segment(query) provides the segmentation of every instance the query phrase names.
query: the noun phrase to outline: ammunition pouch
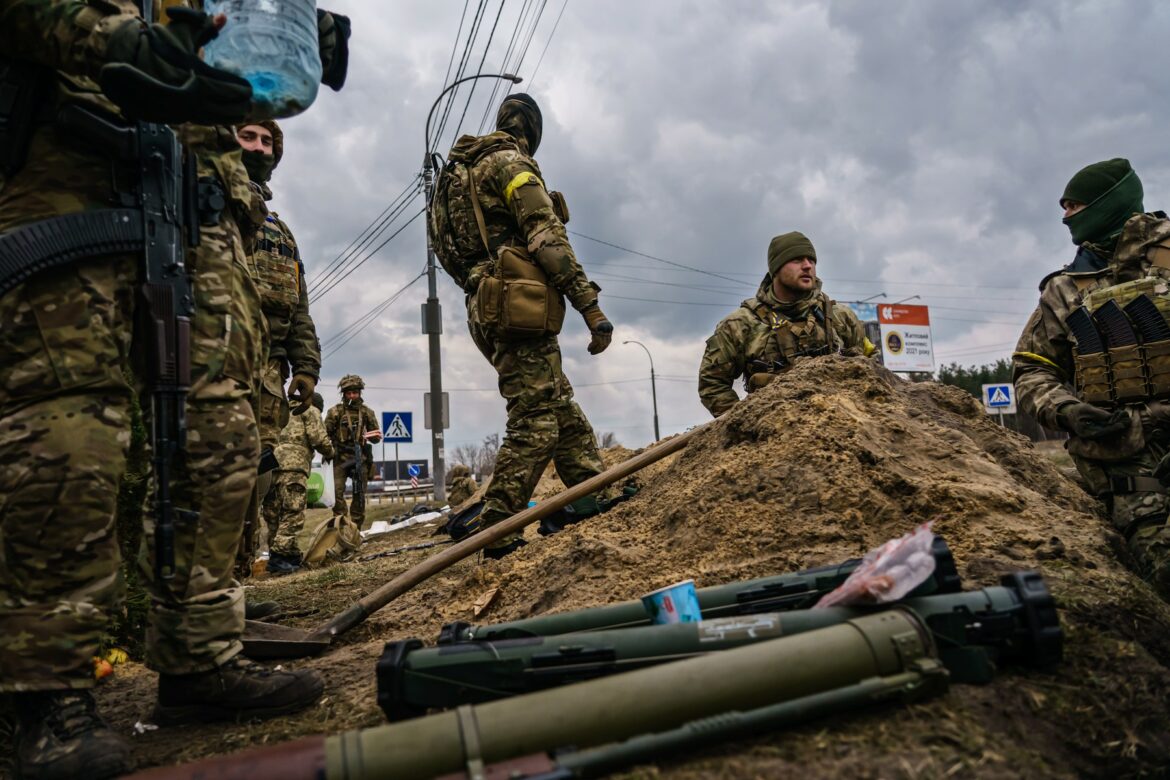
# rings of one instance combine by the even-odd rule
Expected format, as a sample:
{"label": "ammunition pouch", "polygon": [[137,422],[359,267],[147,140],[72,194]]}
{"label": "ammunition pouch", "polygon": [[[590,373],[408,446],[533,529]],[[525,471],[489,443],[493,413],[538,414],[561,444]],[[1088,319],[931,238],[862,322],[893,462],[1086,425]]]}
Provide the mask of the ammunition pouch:
{"label": "ammunition pouch", "polygon": [[501,248],[491,274],[482,279],[475,293],[478,324],[495,330],[500,337],[506,339],[533,338],[560,334],[566,311],[563,296],[548,284],[547,276],[542,268],[530,258],[526,250],[519,247],[506,246]]}
{"label": "ammunition pouch", "polygon": [[51,119],[49,115],[50,103],[48,98],[54,75],[52,70],[45,67],[23,62],[17,62],[0,59],[0,175],[10,177],[19,171],[25,163],[31,138],[36,126]]}
{"label": "ammunition pouch", "polygon": [[106,209],[76,213],[39,221],[0,235],[0,297],[35,275],[90,257],[144,251],[144,238],[142,212],[136,209]]}
{"label": "ammunition pouch", "polygon": [[[1170,397],[1170,324],[1165,320],[1170,313],[1170,283],[1160,276],[1153,275],[1092,291],[1084,298],[1084,307],[1096,317],[1103,313],[1102,309],[1112,301],[1122,310],[1124,317],[1112,311],[1112,316],[1121,318],[1139,337],[1139,343],[1122,346],[1109,346],[1104,351],[1081,355],[1079,347],[1074,355],[1075,383],[1078,396],[1086,402],[1104,407],[1145,402]],[[1147,250],[1151,252],[1165,250],[1159,244]]]}
{"label": "ammunition pouch", "polygon": [[564,195],[558,191],[549,191],[548,194],[552,203],[554,213],[563,224],[568,224],[570,217],[570,213]]}

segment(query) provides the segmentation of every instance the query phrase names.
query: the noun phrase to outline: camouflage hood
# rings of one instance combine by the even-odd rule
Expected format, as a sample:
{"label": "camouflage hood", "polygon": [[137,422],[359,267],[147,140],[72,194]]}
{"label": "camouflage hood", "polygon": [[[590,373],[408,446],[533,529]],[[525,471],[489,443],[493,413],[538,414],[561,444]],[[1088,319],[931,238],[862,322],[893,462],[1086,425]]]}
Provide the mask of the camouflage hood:
{"label": "camouflage hood", "polygon": [[541,142],[543,130],[542,114],[535,100],[525,93],[517,93],[508,96],[498,108],[496,130],[507,132],[518,140],[522,139],[526,146],[525,152],[529,155],[534,155]]}
{"label": "camouflage hood", "polygon": [[501,149],[507,149],[521,151],[515,138],[503,131],[498,131],[482,136],[464,135],[459,138],[451,149],[449,155],[449,161],[471,162],[479,159],[489,153]]}

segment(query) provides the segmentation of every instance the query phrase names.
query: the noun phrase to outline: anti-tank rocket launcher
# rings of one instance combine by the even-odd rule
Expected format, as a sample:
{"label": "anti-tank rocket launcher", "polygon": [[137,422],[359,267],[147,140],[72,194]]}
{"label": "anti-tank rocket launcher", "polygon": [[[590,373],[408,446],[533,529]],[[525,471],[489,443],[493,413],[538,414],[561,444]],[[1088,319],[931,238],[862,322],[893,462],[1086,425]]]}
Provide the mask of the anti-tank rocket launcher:
{"label": "anti-tank rocket launcher", "polygon": [[[704,588],[696,590],[703,619],[767,612],[780,612],[811,607],[823,596],[843,584],[862,562],[860,557],[839,563],[798,572]],[[443,625],[438,641],[439,646],[469,641],[486,641],[647,626],[651,622],[641,601],[631,600],[609,605],[483,626],[473,626],[465,621]],[[934,573],[908,596],[917,596],[960,592],[962,585],[953,556],[942,537],[934,536],[931,549],[935,562]]]}
{"label": "anti-tank rocket launcher", "polygon": [[[170,766],[134,775],[135,780],[188,780],[247,776],[251,780],[357,780],[453,777],[570,777],[619,766],[661,746],[683,749],[702,739],[699,732],[717,740],[884,702],[902,702],[939,694],[947,688],[947,672],[938,662],[930,630],[909,610],[891,609],[818,630],[559,688],[328,737],[312,737],[181,766]],[[578,762],[560,758],[572,746]],[[493,771],[501,763],[507,764],[504,775]]]}
{"label": "anti-tank rocket launcher", "polygon": [[[684,623],[466,643],[425,649],[417,639],[388,643],[377,667],[379,705],[391,721],[421,716],[429,709],[479,703],[592,679],[839,625],[874,612],[875,607],[831,607],[775,613],[753,614]],[[1001,586],[976,591],[909,598],[898,603],[898,607],[913,612],[929,630],[939,648],[939,657],[956,682],[989,683],[998,664],[1008,662],[1044,667],[1061,660],[1063,638],[1053,599],[1038,573],[1005,574]]]}

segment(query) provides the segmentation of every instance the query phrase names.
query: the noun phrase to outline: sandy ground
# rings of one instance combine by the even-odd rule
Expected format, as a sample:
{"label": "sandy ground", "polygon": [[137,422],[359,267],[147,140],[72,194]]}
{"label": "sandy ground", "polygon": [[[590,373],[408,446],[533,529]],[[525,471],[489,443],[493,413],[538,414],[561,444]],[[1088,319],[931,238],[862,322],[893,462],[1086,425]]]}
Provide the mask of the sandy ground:
{"label": "sandy ground", "polygon": [[[1170,608],[1118,559],[1119,545],[1096,503],[1031,443],[989,421],[975,400],[956,389],[930,383],[911,385],[859,359],[825,358],[805,362],[698,433],[682,452],[640,474],[641,493],[608,513],[547,539],[529,529],[530,546],[499,562],[463,561],[414,589],[335,642],[325,655],[291,664],[319,670],[327,679],[326,698],[306,713],[270,722],[161,729],[133,737],[141,766],[167,764],[311,734],[382,724],[375,700],[374,665],[386,641],[415,637],[433,643],[443,622],[472,619],[472,605],[488,589],[499,588],[498,598],[478,622],[499,621],[627,599],[687,577],[702,587],[853,558],[929,519],[952,547],[967,588],[995,585],[1002,573],[1039,568],[1057,597],[1066,634],[1065,661],[1051,673],[1006,667],[989,686],[954,685],[945,696],[922,704],[878,709],[675,758],[667,763],[630,770],[638,777],[705,778],[1164,777],[1170,762]],[[250,592],[282,603],[287,626],[313,627],[441,547],[257,582]],[[126,734],[150,713],[155,676],[132,662],[98,689],[102,710]],[[429,540],[434,528],[415,528],[368,543],[362,555]],[[550,472],[536,493],[543,498],[560,488]],[[632,453],[615,447],[606,460],[620,460]]]}

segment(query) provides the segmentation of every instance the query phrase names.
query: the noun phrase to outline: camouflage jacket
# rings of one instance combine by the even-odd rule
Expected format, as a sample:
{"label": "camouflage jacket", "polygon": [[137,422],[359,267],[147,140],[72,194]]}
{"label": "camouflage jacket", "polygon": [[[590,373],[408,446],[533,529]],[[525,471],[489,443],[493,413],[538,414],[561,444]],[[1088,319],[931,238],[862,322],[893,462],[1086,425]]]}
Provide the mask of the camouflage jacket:
{"label": "camouflage jacket", "polygon": [[[812,306],[806,319],[799,321],[788,318],[781,310],[779,302],[772,293],[770,277],[765,277],[755,297],[748,299],[718,324],[713,335],[708,338],[699,371],[699,394],[701,402],[715,416],[719,416],[740,400],[733,386],[735,379],[770,370],[764,366],[752,366],[755,360],[771,366],[787,364],[800,353],[828,347],[828,352],[870,356],[877,350],[866,337],[861,323],[851,310],[832,301],[822,292],[818,281],[815,296],[817,303]],[[833,339],[829,344],[823,321],[825,311],[831,311]]]}
{"label": "camouflage jacket", "polygon": [[281,471],[295,471],[307,477],[311,470],[312,457],[314,449],[328,460],[335,456],[335,451],[323,424],[320,413],[315,408],[311,407],[302,414],[291,416],[289,422],[282,430],[275,451],[275,455]]}
{"label": "camouflage jacket", "polygon": [[[47,99],[56,106],[70,102],[120,117],[120,111],[101,92],[95,80],[106,61],[106,48],[112,31],[138,14],[133,0],[106,0],[100,3],[77,0],[0,0],[0,50],[5,56],[56,70],[55,89]],[[44,119],[34,131],[27,164],[7,182],[0,177],[0,231],[56,216],[115,205],[109,164],[89,165],[91,159],[102,157],[80,142],[57,133],[51,120]],[[184,125],[174,129],[184,146],[195,154],[199,177],[209,176],[220,180],[241,234],[246,237],[263,221],[266,210],[258,191],[251,185],[241,160],[241,150],[231,128]],[[113,175],[121,181],[134,176],[131,170],[115,170]],[[171,2],[167,4],[202,8],[202,1]],[[51,117],[56,111],[38,107],[38,116]],[[101,176],[87,174],[90,167],[102,170]]]}
{"label": "camouflage jacket", "polygon": [[269,359],[283,361],[291,370],[291,374],[303,373],[318,378],[321,364],[319,340],[310,313],[304,270],[295,239],[290,229],[275,213],[270,213],[257,232],[250,257],[270,333]]}
{"label": "camouflage jacket", "polygon": [[[1074,340],[1065,320],[1072,311],[1080,306],[1088,293],[1146,275],[1150,270],[1149,249],[1170,238],[1170,220],[1163,215],[1141,214],[1131,218],[1126,224],[1107,268],[1096,272],[1069,273],[1067,268],[1042,279],[1039,304],[1030,317],[1020,337],[1013,355],[1013,376],[1021,408],[1049,428],[1057,429],[1056,412],[1061,405],[1079,400],[1075,391]],[[1157,269],[1166,277],[1170,274]]]}
{"label": "camouflage jacket", "polygon": [[[347,409],[343,402],[331,408],[326,414],[324,422],[325,429],[336,451],[338,462],[351,462],[355,436],[361,436],[370,431],[381,431],[373,411],[363,403],[357,410]],[[372,457],[372,443],[366,440],[363,450],[367,458]]]}
{"label": "camouflage jacket", "polygon": [[[578,312],[596,302],[599,288],[588,280],[570,245],[562,217],[558,215],[535,160],[522,151],[511,136],[500,131],[481,137],[466,135],[459,139],[451,151],[452,159],[462,158],[470,161],[483,214],[490,248],[493,256],[499,247],[507,244],[526,247],[530,255],[547,273],[550,284],[568,299]],[[485,250],[482,262],[473,266],[464,283],[466,292],[474,292],[481,277],[490,271],[490,258]],[[470,235],[479,236],[478,225],[474,223],[460,227]]]}

